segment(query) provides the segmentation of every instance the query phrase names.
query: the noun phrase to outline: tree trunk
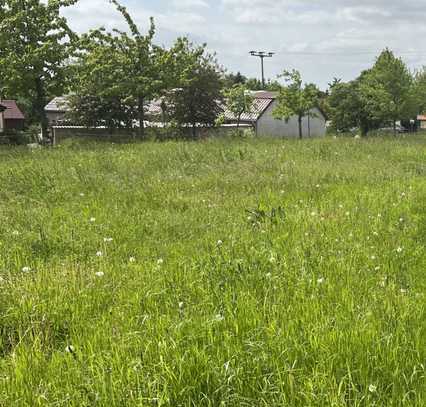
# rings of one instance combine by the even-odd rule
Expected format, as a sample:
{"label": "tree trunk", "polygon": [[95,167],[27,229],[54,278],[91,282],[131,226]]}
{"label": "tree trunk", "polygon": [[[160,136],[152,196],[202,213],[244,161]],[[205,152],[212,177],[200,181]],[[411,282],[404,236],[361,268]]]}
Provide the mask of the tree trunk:
{"label": "tree trunk", "polygon": [[196,138],[196,123],[193,123],[192,126],[192,136],[195,141]]}
{"label": "tree trunk", "polygon": [[139,97],[138,100],[138,112],[139,128],[138,135],[143,139],[145,136],[145,127],[144,120],[145,122],[144,103],[144,97]]}
{"label": "tree trunk", "polygon": [[303,139],[302,122],[302,118],[303,120],[302,116],[299,116],[298,119],[299,135],[299,139]]}
{"label": "tree trunk", "polygon": [[[40,122],[42,137],[45,140],[49,138],[48,125],[48,121],[47,116],[45,111],[46,99],[42,81],[40,78],[37,78],[35,83],[36,87],[36,91],[35,110]],[[53,142],[53,140],[50,141]]]}

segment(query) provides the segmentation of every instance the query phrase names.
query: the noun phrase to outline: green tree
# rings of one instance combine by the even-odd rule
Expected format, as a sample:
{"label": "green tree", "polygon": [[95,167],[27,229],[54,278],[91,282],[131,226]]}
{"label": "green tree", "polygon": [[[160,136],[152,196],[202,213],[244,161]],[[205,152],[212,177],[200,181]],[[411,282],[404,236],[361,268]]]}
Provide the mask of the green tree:
{"label": "green tree", "polygon": [[412,75],[401,58],[396,58],[392,51],[385,49],[380,55],[370,72],[368,80],[368,86],[374,88],[378,91],[383,91],[387,93],[386,99],[387,105],[383,106],[386,120],[391,121],[396,135],[396,121],[410,119],[416,114],[415,97],[413,90],[414,81]]}
{"label": "green tree", "polygon": [[47,136],[48,121],[44,109],[51,95],[62,94],[67,82],[67,61],[72,51],[72,43],[75,36],[69,28],[65,19],[60,14],[61,8],[75,4],[78,0],[50,0],[46,1],[38,0],[0,0],[0,72],[2,72],[2,92],[7,96],[15,98],[23,98],[31,101],[32,110],[41,126],[43,138]]}
{"label": "green tree", "polygon": [[304,117],[308,116],[313,117],[312,109],[317,106],[319,91],[317,87],[313,84],[307,84],[303,85],[300,73],[295,70],[291,71],[285,71],[280,77],[285,78],[286,86],[281,87],[277,101],[278,101],[277,106],[273,112],[273,116],[277,119],[288,121],[292,116],[297,116],[298,120],[299,138],[302,139],[303,135],[302,122]]}
{"label": "green tree", "polygon": [[111,129],[124,127],[133,128],[134,123],[138,118],[138,99],[132,92],[129,74],[128,56],[126,52],[126,37],[115,36],[100,29],[83,36],[81,40],[80,45],[82,51],[73,67],[74,75],[77,79],[72,85],[72,95],[68,97],[69,111],[66,118],[74,123],[84,125],[88,127],[105,126]]}
{"label": "green tree", "polygon": [[180,127],[190,125],[192,128],[192,134],[195,139],[197,125],[213,126],[222,111],[223,94],[222,93],[222,71],[213,55],[206,52],[205,45],[201,46],[195,47],[184,38],[180,38],[177,42],[172,51],[175,58],[174,66],[179,75],[178,83],[178,87],[168,94],[167,101],[170,116]]}
{"label": "green tree", "polygon": [[237,119],[237,129],[239,129],[240,124],[241,120],[241,116],[245,113],[250,113],[252,108],[253,102],[253,98],[248,90],[245,85],[241,84],[236,84],[230,89],[225,92],[226,106],[233,114]]}
{"label": "green tree", "polygon": [[426,67],[423,67],[421,70],[417,71],[414,77],[414,87],[413,92],[415,100],[416,110],[416,114],[422,114],[426,113]]}
{"label": "green tree", "polygon": [[330,87],[329,105],[333,128],[338,131],[348,131],[355,127],[359,128],[362,136],[366,136],[371,130],[377,129],[386,122],[389,116],[389,106],[391,102],[391,97],[383,85],[377,79],[374,72],[370,69],[362,72],[360,76],[356,79],[347,83],[336,80]]}

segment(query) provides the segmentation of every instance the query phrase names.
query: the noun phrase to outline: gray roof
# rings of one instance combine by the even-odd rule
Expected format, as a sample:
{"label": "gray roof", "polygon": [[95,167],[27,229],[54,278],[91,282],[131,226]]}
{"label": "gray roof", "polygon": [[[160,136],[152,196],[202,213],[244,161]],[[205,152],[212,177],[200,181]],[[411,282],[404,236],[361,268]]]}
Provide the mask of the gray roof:
{"label": "gray roof", "polygon": [[[251,95],[254,99],[249,113],[243,113],[241,117],[241,122],[257,122],[262,115],[270,105],[277,97],[277,93],[273,92],[261,91],[256,92],[251,92]],[[238,119],[229,109],[225,108],[224,111],[225,121],[235,121]]]}
{"label": "gray roof", "polygon": [[69,111],[67,96],[62,96],[60,97],[56,97],[46,105],[45,110],[47,112],[61,112],[63,113]]}

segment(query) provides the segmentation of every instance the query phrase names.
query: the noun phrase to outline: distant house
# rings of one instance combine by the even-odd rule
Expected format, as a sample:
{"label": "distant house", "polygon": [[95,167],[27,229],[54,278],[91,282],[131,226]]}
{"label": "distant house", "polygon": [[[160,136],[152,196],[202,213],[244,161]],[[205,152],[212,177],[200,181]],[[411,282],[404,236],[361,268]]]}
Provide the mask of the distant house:
{"label": "distant house", "polygon": [[419,128],[422,130],[426,130],[426,114],[424,115],[419,115],[417,118],[419,124]]}
{"label": "distant house", "polygon": [[56,97],[45,106],[45,110],[46,114],[49,124],[49,126],[53,126],[61,124],[65,122],[65,117],[66,113],[70,110],[68,106],[67,97],[65,96],[59,96],[61,97]]}
{"label": "distant house", "polygon": [[7,130],[23,130],[25,122],[25,118],[24,115],[17,105],[15,100],[0,100],[0,132],[4,132]]}
{"label": "distant house", "polygon": [[[242,115],[241,120],[241,124],[249,124],[253,126],[257,135],[261,135],[280,137],[299,137],[299,133],[298,120],[296,116],[292,117],[287,121],[273,118],[273,112],[278,103],[277,99],[278,93],[274,92],[259,91],[251,93],[254,99],[251,112]],[[326,135],[326,117],[317,107],[311,110],[311,117],[304,117],[302,122],[303,136],[307,138],[312,137],[321,137]],[[237,119],[230,110],[225,109],[225,123],[236,123]]]}

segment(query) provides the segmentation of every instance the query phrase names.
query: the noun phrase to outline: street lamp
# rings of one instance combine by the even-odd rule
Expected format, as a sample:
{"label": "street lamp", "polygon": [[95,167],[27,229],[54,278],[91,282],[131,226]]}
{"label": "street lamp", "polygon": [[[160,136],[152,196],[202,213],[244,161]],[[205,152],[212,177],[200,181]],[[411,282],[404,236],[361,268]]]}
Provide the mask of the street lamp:
{"label": "street lamp", "polygon": [[259,57],[261,60],[261,64],[262,80],[262,84],[263,90],[265,87],[264,66],[264,58],[272,58],[274,54],[273,52],[257,51],[250,51],[250,55],[252,56]]}

